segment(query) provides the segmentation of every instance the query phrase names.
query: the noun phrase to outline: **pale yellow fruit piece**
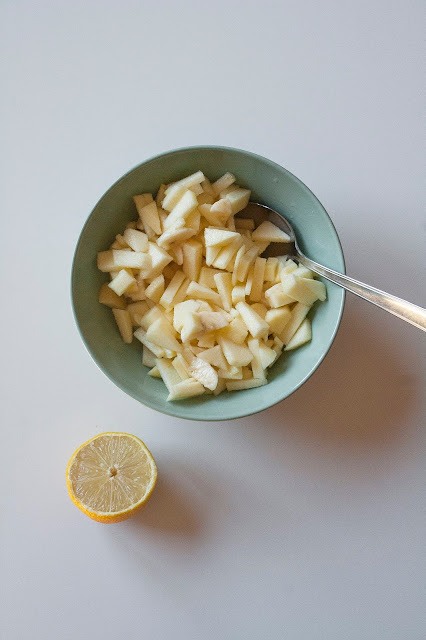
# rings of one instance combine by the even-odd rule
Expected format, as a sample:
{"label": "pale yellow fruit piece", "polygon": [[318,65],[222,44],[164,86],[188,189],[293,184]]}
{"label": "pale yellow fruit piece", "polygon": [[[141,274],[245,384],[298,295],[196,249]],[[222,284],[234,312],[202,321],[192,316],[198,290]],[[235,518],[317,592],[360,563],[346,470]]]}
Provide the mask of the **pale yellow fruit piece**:
{"label": "pale yellow fruit piece", "polygon": [[149,326],[146,335],[147,339],[151,342],[164,349],[168,349],[175,352],[179,352],[181,349],[181,345],[175,337],[173,328],[166,318],[158,318],[154,323]]}
{"label": "pale yellow fruit piece", "polygon": [[214,262],[219,253],[223,250],[221,247],[206,247],[205,252],[206,264],[207,266],[211,266]]}
{"label": "pale yellow fruit piece", "polygon": [[147,367],[152,368],[156,366],[156,357],[154,353],[144,345],[143,344],[142,359],[142,364]]}
{"label": "pale yellow fruit piece", "polygon": [[228,364],[223,355],[220,345],[217,345],[209,349],[206,349],[199,354],[199,358],[203,359],[206,362],[214,366],[225,370],[228,368]]}
{"label": "pale yellow fruit piece", "polygon": [[167,187],[165,184],[161,184],[157,193],[156,200],[156,202],[158,209],[161,209],[162,202],[165,196],[165,192]]}
{"label": "pale yellow fruit piece", "polygon": [[142,208],[153,201],[153,196],[149,193],[145,193],[143,194],[133,196],[133,200],[134,202],[139,215]]}
{"label": "pale yellow fruit piece", "polygon": [[224,379],[223,378],[219,378],[218,380],[218,384],[216,388],[213,392],[214,395],[216,396],[226,390],[226,384]]}
{"label": "pale yellow fruit piece", "polygon": [[198,206],[198,202],[195,194],[190,191],[186,191],[173,209],[170,213],[165,222],[164,226],[164,230],[167,230],[173,227],[177,219],[186,219]]}
{"label": "pale yellow fruit piece", "polygon": [[71,457],[66,470],[66,482],[70,497],[76,506],[86,515],[96,521],[106,523],[113,523],[125,520],[132,516],[146,504],[156,484],[157,470],[155,462],[150,452],[140,439],[125,433],[104,433],[96,436],[77,449]]}
{"label": "pale yellow fruit piece", "polygon": [[205,300],[210,301],[220,306],[221,304],[221,299],[219,294],[215,292],[211,289],[203,286],[194,281],[192,281],[189,286],[187,292],[187,296],[191,298]]}
{"label": "pale yellow fruit piece", "polygon": [[124,268],[141,269],[146,268],[150,264],[149,257],[146,253],[130,251],[126,250],[112,250],[113,256],[114,269],[116,270]]}
{"label": "pale yellow fruit piece", "polygon": [[178,384],[182,381],[181,378],[174,367],[173,368],[172,360],[164,358],[158,358],[156,361],[156,365],[161,375],[163,381],[169,391],[170,392],[176,384]]}
{"label": "pale yellow fruit piece", "polygon": [[253,272],[253,280],[250,293],[250,300],[253,302],[258,302],[261,300],[263,288],[264,278],[266,263],[266,259],[258,256],[255,260]]}
{"label": "pale yellow fruit piece", "polygon": [[263,221],[252,233],[252,240],[255,241],[280,242],[289,242],[291,238],[289,235],[280,229],[275,225],[269,221]]}
{"label": "pale yellow fruit piece", "polygon": [[[263,340],[259,340],[258,347],[259,351],[258,352],[260,360],[261,366],[265,369],[271,366],[275,360],[276,356],[276,352],[274,351],[272,347],[267,346]],[[282,342],[281,345],[282,347]]]}
{"label": "pale yellow fruit piece", "polygon": [[166,355],[164,349],[153,343],[149,341],[146,337],[146,331],[140,326],[133,334],[142,344],[146,346],[155,354],[157,358],[162,358]]}
{"label": "pale yellow fruit piece", "polygon": [[174,275],[161,297],[158,303],[166,309],[170,309],[173,305],[173,300],[179,289],[185,279],[185,274],[181,271],[177,271]]}
{"label": "pale yellow fruit piece", "polygon": [[232,274],[228,273],[218,273],[214,275],[214,281],[215,281],[217,290],[218,290],[223,308],[227,311],[230,311],[232,307]]}
{"label": "pale yellow fruit piece", "polygon": [[238,213],[244,209],[247,205],[250,199],[251,191],[243,188],[239,188],[234,190],[227,194],[225,198],[227,199],[231,206],[232,214]]}
{"label": "pale yellow fruit piece", "polygon": [[184,318],[184,322],[183,326],[181,330],[181,339],[183,343],[189,342],[203,333],[204,327],[201,321],[200,315],[197,312],[189,311]]}
{"label": "pale yellow fruit piece", "polygon": [[208,349],[213,348],[216,344],[216,339],[214,333],[207,333],[199,337],[197,342],[197,346],[204,349]]}
{"label": "pale yellow fruit piece", "polygon": [[220,312],[200,311],[199,316],[205,332],[215,331],[223,328],[228,326],[228,321],[225,314]]}
{"label": "pale yellow fruit piece", "polygon": [[305,318],[283,351],[289,351],[298,348],[311,340],[312,336],[311,323],[309,319]]}
{"label": "pale yellow fruit piece", "polygon": [[192,377],[197,380],[206,388],[213,391],[216,387],[218,382],[218,375],[216,371],[209,363],[202,359],[196,356],[193,356],[188,364],[189,366],[189,372]]}
{"label": "pale yellow fruit piece", "polygon": [[250,351],[246,346],[237,344],[225,338],[218,336],[218,342],[222,349],[224,355],[227,361],[231,365],[240,367],[248,365],[251,361],[253,357],[252,353]]}
{"label": "pale yellow fruit piece", "polygon": [[218,372],[219,378],[221,378],[225,380],[241,380],[243,377],[242,371],[242,367],[237,367],[235,366],[229,367],[229,365],[227,369],[219,369]]}
{"label": "pale yellow fruit piece", "polygon": [[236,179],[234,175],[230,172],[226,172],[226,173],[213,183],[211,185],[212,190],[214,195],[219,195],[219,193],[230,186],[234,183]]}
{"label": "pale yellow fruit piece", "polygon": [[209,193],[203,192],[203,193],[196,197],[199,205],[207,204],[211,205],[213,204],[215,200],[214,196]]}
{"label": "pale yellow fruit piece", "polygon": [[139,326],[139,321],[143,316],[149,309],[146,301],[137,302],[131,303],[127,306],[127,310],[129,311],[132,321],[133,326],[135,327]]}
{"label": "pale yellow fruit piece", "polygon": [[214,259],[212,263],[214,267],[221,270],[228,269],[232,261],[236,256],[238,251],[242,245],[242,237],[238,234],[234,239],[229,245],[219,248],[219,251]]}
{"label": "pale yellow fruit piece", "polygon": [[204,192],[209,194],[211,195],[215,195],[213,190],[212,185],[209,179],[205,177],[201,184],[202,187]]}
{"label": "pale yellow fruit piece", "polygon": [[173,313],[173,325],[176,331],[181,332],[185,322],[185,318],[188,313],[198,311],[200,304],[197,300],[187,300],[179,303],[174,306]]}
{"label": "pale yellow fruit piece", "polygon": [[214,278],[215,275],[221,273],[221,271],[217,269],[206,267],[202,267],[199,276],[198,281],[202,286],[206,286],[212,289],[217,289],[216,282]]}
{"label": "pale yellow fruit piece", "polygon": [[139,325],[146,331],[151,324],[159,318],[165,317],[164,310],[157,305],[147,311],[140,319]]}
{"label": "pale yellow fruit piece", "polygon": [[265,298],[267,302],[269,307],[276,308],[284,306],[295,302],[295,299],[288,295],[284,293],[281,283],[277,283],[265,291]]}
{"label": "pale yellow fruit piece", "polygon": [[118,296],[122,295],[128,290],[131,285],[136,284],[136,279],[127,272],[126,270],[122,269],[118,273],[114,278],[108,285]]}
{"label": "pale yellow fruit piece", "polygon": [[198,280],[202,264],[203,250],[203,245],[195,240],[188,240],[182,244],[183,258],[183,263],[182,268],[184,273],[189,279],[194,281]]}
{"label": "pale yellow fruit piece", "polygon": [[160,299],[164,292],[165,286],[165,281],[164,276],[165,275],[161,274],[155,278],[149,285],[146,289],[145,293],[146,297],[153,301],[153,302],[158,303]]}
{"label": "pale yellow fruit piece", "polygon": [[191,378],[188,378],[173,386],[167,398],[167,401],[179,400],[204,394],[205,390],[204,386],[199,382]]}
{"label": "pale yellow fruit piece", "polygon": [[231,185],[222,190],[219,194],[220,199],[224,198],[230,193],[240,188],[237,184],[235,184],[235,183]]}
{"label": "pale yellow fruit piece", "polygon": [[232,207],[230,203],[227,199],[221,199],[214,203],[211,207],[210,212],[218,217],[222,222],[226,222],[229,217],[232,213]]}
{"label": "pale yellow fruit piece", "polygon": [[253,310],[264,319],[266,319],[266,315],[268,310],[266,306],[264,304],[260,303],[255,303],[251,305],[250,305]]}
{"label": "pale yellow fruit piece", "polygon": [[292,274],[297,277],[301,278],[305,278],[312,279],[315,277],[315,273],[309,269],[302,265],[299,265],[296,269],[292,271]]}
{"label": "pale yellow fruit piece", "polygon": [[148,238],[146,234],[140,231],[131,228],[127,228],[124,233],[124,238],[129,247],[130,247],[136,252],[146,252],[148,249]]}
{"label": "pale yellow fruit piece", "polygon": [[310,306],[299,302],[293,308],[291,313],[291,317],[284,330],[279,336],[284,345],[288,344],[295,333],[306,316],[310,309]]}
{"label": "pale yellow fruit piece", "polygon": [[273,282],[275,281],[277,269],[278,261],[276,257],[268,257],[267,261],[265,266],[264,281],[269,282]]}
{"label": "pale yellow fruit piece", "polygon": [[182,380],[188,379],[190,377],[188,364],[181,354],[179,354],[173,359],[172,364],[173,366]]}
{"label": "pale yellow fruit piece", "polygon": [[254,264],[252,264],[249,268],[245,285],[245,294],[246,296],[250,296],[253,284],[254,268]]}
{"label": "pale yellow fruit piece", "polygon": [[142,277],[149,277],[154,278],[158,276],[164,269],[166,265],[172,261],[172,257],[163,249],[152,242],[149,242],[148,254],[150,255],[151,259],[151,266],[146,274],[141,273]]}
{"label": "pale yellow fruit piece", "polygon": [[174,306],[180,303],[185,300],[190,282],[190,280],[189,279],[185,279],[178,290],[178,291],[173,299],[173,306]]}
{"label": "pale yellow fruit piece", "polygon": [[232,304],[236,306],[238,302],[245,301],[245,285],[237,285],[239,286],[234,286],[232,290]]}
{"label": "pale yellow fruit piece", "polygon": [[297,264],[291,259],[286,260],[283,262],[277,258],[277,265],[279,270],[279,274],[276,274],[281,278],[291,273],[294,273],[298,268]]}
{"label": "pale yellow fruit piece", "polygon": [[232,380],[226,383],[226,387],[228,391],[234,391],[251,389],[265,385],[268,381],[265,379],[261,379],[253,378],[248,380]]}
{"label": "pale yellow fruit piece", "polygon": [[204,230],[205,246],[218,246],[222,247],[229,244],[234,240],[239,237],[238,233],[224,229],[212,228],[209,227]]}
{"label": "pale yellow fruit piece", "polygon": [[228,326],[220,331],[220,335],[238,344],[243,345],[248,335],[248,330],[240,315],[236,311],[237,315]]}
{"label": "pale yellow fruit piece", "polygon": [[164,268],[162,272],[164,276],[166,281],[170,281],[179,269],[178,265],[173,262],[171,262]]}
{"label": "pale yellow fruit piece", "polygon": [[312,295],[316,295],[319,300],[322,301],[326,300],[327,295],[326,292],[326,288],[323,282],[315,280],[310,277],[299,277],[299,281],[309,290],[311,291]]}
{"label": "pale yellow fruit piece", "polygon": [[244,302],[237,302],[236,307],[246,325],[249,332],[254,338],[267,337],[270,330],[268,324],[251,306]]}
{"label": "pale yellow fruit piece", "polygon": [[282,286],[284,294],[287,295],[300,302],[307,305],[312,305],[318,298],[318,292],[304,283],[312,283],[315,285],[322,285],[321,292],[324,285],[317,281],[307,279],[303,280],[295,277],[291,273],[281,279]]}
{"label": "pale yellow fruit piece", "polygon": [[148,372],[148,374],[150,377],[157,378],[161,379],[161,375],[159,370],[157,366],[153,366]]}
{"label": "pale yellow fruit piece", "polygon": [[101,287],[99,291],[99,297],[98,299],[100,303],[105,305],[111,308],[122,309],[126,309],[126,302],[124,297],[118,295],[109,287],[107,283],[104,283]]}
{"label": "pale yellow fruit piece", "polygon": [[105,251],[98,252],[97,257],[97,266],[100,271],[105,272],[109,272],[114,271],[115,267],[113,256],[113,250],[109,250]]}
{"label": "pale yellow fruit piece", "polygon": [[200,203],[198,208],[201,214],[210,225],[216,226],[220,226],[222,222],[220,215],[211,210],[212,208],[212,204],[205,203],[203,204]]}
{"label": "pale yellow fruit piece", "polygon": [[169,251],[170,245],[175,243],[180,244],[184,242],[190,238],[195,234],[195,230],[185,227],[184,228],[182,224],[182,228],[172,229],[163,233],[157,240],[157,245]]}
{"label": "pale yellow fruit piece", "polygon": [[183,264],[183,253],[182,248],[179,244],[175,244],[171,246],[170,246],[168,250],[169,252],[173,257],[174,261],[177,265],[182,266]]}
{"label": "pale yellow fruit piece", "polygon": [[139,276],[136,279],[136,287],[135,285],[130,289],[126,293],[133,302],[143,301],[146,297],[144,280]]}
{"label": "pale yellow fruit piece", "polygon": [[116,309],[112,309],[115,320],[122,338],[125,343],[130,344],[133,338],[133,330],[132,321],[129,312],[126,310]]}
{"label": "pale yellow fruit piece", "polygon": [[189,176],[178,181],[166,188],[165,193],[165,197],[162,202],[162,208],[168,211],[172,211],[187,190],[191,187],[204,181],[206,179],[200,170]]}
{"label": "pale yellow fruit piece", "polygon": [[[266,377],[265,369],[262,365],[259,354],[259,340],[252,338],[248,340],[248,346],[253,355],[253,359],[251,363],[252,373],[252,377],[260,379],[265,379]],[[275,358],[275,352],[273,352],[274,356]]]}
{"label": "pale yellow fruit piece", "polygon": [[266,322],[269,324],[271,333],[275,334],[280,335],[289,321],[291,317],[291,312],[288,307],[284,306],[285,307],[276,308],[268,310],[265,317]]}

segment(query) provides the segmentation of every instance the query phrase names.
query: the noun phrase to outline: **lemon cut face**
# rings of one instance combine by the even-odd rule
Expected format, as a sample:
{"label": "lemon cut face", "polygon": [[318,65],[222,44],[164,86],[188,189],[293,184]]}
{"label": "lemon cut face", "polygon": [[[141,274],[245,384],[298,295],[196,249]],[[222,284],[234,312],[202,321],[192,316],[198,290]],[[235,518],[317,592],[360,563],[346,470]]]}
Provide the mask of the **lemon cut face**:
{"label": "lemon cut face", "polygon": [[89,517],[100,522],[111,523],[125,520],[133,515],[146,504],[155,486],[157,475],[156,464],[149,450],[140,439],[130,434],[111,432],[95,436],[76,450],[69,461],[66,473],[68,492],[75,505]]}

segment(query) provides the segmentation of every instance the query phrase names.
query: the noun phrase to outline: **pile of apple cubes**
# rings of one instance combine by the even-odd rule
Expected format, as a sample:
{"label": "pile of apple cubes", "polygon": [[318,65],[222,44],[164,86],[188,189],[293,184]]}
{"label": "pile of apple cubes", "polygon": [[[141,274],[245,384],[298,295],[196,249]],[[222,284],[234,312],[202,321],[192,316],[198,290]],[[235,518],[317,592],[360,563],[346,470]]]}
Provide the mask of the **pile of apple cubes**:
{"label": "pile of apple cubes", "polygon": [[260,257],[270,242],[288,242],[289,236],[269,222],[263,222],[256,229],[253,220],[235,217],[249,203],[250,191],[237,186],[233,175],[228,172],[213,184],[199,171],[173,184],[160,186],[155,201],[150,193],[133,196],[140,219],[128,224],[123,235],[117,235],[109,250],[98,253],[98,269],[110,274],[111,281],[100,288],[99,302],[111,307],[124,343],[130,343],[134,335],[143,345],[143,364],[150,367],[150,376],[162,378],[169,391],[168,400],[176,400],[207,393],[248,389],[267,384],[267,371],[282,353],[300,346],[311,339],[311,324],[306,316],[314,301],[326,299],[325,285],[315,279],[311,271],[284,257]]}

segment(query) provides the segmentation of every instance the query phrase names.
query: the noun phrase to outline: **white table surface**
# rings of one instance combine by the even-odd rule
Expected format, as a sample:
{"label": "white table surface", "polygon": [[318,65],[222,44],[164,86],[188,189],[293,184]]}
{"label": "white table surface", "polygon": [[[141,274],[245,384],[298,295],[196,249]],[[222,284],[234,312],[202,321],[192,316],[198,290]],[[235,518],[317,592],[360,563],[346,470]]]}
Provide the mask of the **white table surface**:
{"label": "white table surface", "polygon": [[[349,274],[425,306],[425,223],[422,206],[424,163],[421,117],[421,53],[422,5],[420,1],[233,2],[95,1],[3,1],[0,6],[1,40],[1,220],[2,337],[1,638],[7,640],[219,639],[230,640],[415,640],[425,637],[425,334],[354,297],[348,297],[342,325],[331,352],[314,376],[288,400],[262,414],[232,422],[197,424],[160,415],[128,398],[99,371],[83,347],[72,316],[69,294],[70,266],[77,237],[90,209],[112,182],[134,165],[161,151],[196,144],[228,145],[252,150],[285,166],[308,184],[332,216],[343,243]],[[68,500],[64,479],[65,465],[74,449],[91,436],[105,430],[126,430],[143,438],[154,453],[159,467],[159,483],[146,510],[127,523],[105,527],[86,518]]]}

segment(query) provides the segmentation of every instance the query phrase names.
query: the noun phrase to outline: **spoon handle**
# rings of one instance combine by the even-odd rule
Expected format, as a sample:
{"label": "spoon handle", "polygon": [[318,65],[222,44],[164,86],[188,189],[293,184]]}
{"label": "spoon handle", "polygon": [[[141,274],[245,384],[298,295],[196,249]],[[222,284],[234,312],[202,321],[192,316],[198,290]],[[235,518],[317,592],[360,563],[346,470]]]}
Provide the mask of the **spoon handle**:
{"label": "spoon handle", "polygon": [[371,286],[344,275],[321,265],[299,253],[298,256],[300,262],[306,267],[334,283],[396,316],[421,329],[426,332],[426,309],[409,302]]}

